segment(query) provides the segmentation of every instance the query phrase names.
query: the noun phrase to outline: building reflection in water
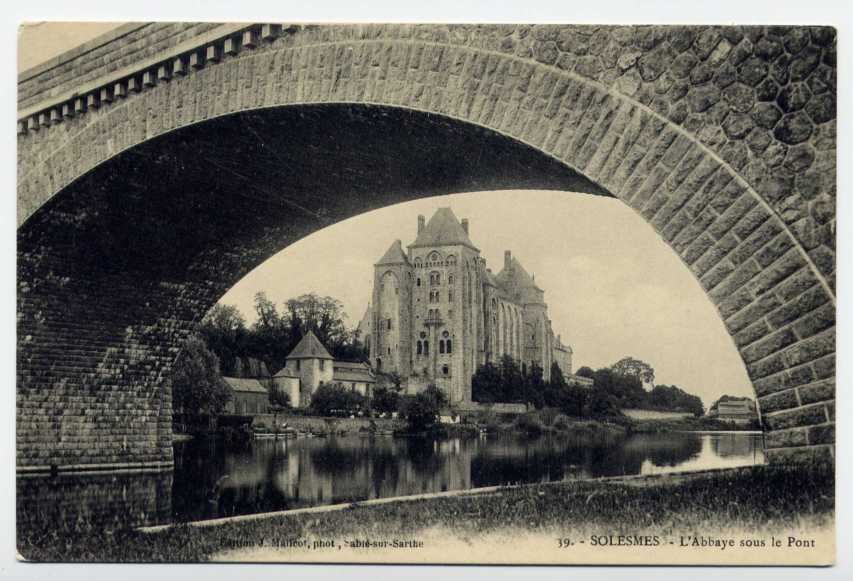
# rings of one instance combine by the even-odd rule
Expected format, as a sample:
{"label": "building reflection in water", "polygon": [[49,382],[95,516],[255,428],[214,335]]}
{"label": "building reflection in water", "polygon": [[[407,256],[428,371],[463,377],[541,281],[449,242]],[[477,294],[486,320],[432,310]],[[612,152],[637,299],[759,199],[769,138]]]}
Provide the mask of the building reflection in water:
{"label": "building reflection in water", "polygon": [[760,435],[740,433],[714,434],[670,433],[633,435],[629,438],[549,436],[532,439],[509,435],[461,439],[398,438],[358,436],[254,441],[240,446],[215,439],[201,439],[175,444],[175,472],[147,474],[99,475],[17,478],[18,520],[22,525],[47,526],[53,523],[109,528],[203,519],[432,492],[519,483],[535,483],[579,478],[656,473],[758,464],[764,461]]}
{"label": "building reflection in water", "polygon": [[[255,442],[241,448],[227,447],[217,441],[188,442],[177,451],[173,505],[176,519],[185,520],[349,502],[370,499],[507,484],[556,481],[568,479],[653,473],[763,463],[760,438],[749,434],[725,434],[724,440],[718,441],[720,435],[708,434],[642,434],[627,438],[547,437],[532,439],[513,436],[443,440],[356,436]],[[199,484],[198,461],[205,457],[204,487]]]}

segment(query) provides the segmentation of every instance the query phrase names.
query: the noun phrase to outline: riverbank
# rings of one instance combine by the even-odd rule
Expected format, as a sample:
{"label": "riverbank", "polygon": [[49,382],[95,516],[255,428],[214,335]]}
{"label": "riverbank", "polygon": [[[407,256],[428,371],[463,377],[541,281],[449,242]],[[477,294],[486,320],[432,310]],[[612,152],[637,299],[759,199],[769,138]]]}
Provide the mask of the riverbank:
{"label": "riverbank", "polygon": [[[203,561],[229,554],[236,547],[250,548],[284,546],[293,539],[389,537],[410,538],[444,527],[461,540],[475,541],[484,535],[543,533],[582,535],[596,531],[614,535],[651,533],[659,535],[730,530],[734,528],[758,534],[784,533],[793,529],[823,527],[832,524],[834,501],[834,476],[832,466],[825,463],[808,465],[769,465],[700,474],[566,482],[505,488],[486,494],[454,496],[397,502],[375,506],[358,506],[332,513],[271,516],[265,519],[203,527],[180,525],[157,533],[88,531],[82,533],[76,523],[66,523],[50,530],[23,534],[18,540],[19,551],[25,558],[38,561],[180,562]],[[284,551],[277,558],[300,560],[294,553]]]}
{"label": "riverbank", "polygon": [[629,432],[638,434],[647,433],[686,432],[752,432],[761,430],[761,426],[757,422],[738,424],[705,417],[688,417],[680,419],[654,420],[632,421],[629,427]]}

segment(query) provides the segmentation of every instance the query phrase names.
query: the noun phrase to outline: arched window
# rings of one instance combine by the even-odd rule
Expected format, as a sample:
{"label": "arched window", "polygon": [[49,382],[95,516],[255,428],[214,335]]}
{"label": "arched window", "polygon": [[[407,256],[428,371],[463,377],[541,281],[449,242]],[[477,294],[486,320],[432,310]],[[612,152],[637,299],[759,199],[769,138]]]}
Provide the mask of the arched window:
{"label": "arched window", "polygon": [[453,302],[454,298],[454,294],[452,289],[448,291],[448,300],[449,302]]}
{"label": "arched window", "polygon": [[420,355],[422,354],[423,345],[421,341],[419,339],[417,342],[417,354]]}
{"label": "arched window", "polygon": [[449,276],[448,274],[448,285],[453,285],[454,283],[454,277],[451,273]]}
{"label": "arched window", "polygon": [[435,286],[439,285],[441,280],[441,276],[439,272],[435,271],[434,271],[430,273],[430,284],[431,286]]}
{"label": "arched window", "polygon": [[452,340],[450,339],[449,338],[446,342],[446,352],[449,353],[447,354],[452,353]]}
{"label": "arched window", "polygon": [[440,340],[439,343],[439,352],[440,354],[444,354],[445,352],[445,344],[444,340]]}
{"label": "arched window", "polygon": [[437,251],[433,251],[428,255],[427,259],[427,263],[430,264],[437,264],[441,262],[442,261],[442,257],[441,256]]}
{"label": "arched window", "polygon": [[423,345],[423,351],[424,355],[429,355],[429,342],[428,340],[424,340]]}
{"label": "arched window", "polygon": [[419,257],[417,257],[416,259],[415,257],[414,264],[415,268],[421,268],[423,264],[422,261],[423,260]]}
{"label": "arched window", "polygon": [[421,280],[419,276],[416,281],[417,288],[421,286]]}
{"label": "arched window", "polygon": [[445,364],[442,368],[443,375],[445,375],[445,376],[449,374],[449,366]]}
{"label": "arched window", "polygon": [[446,263],[448,266],[452,266],[456,265],[456,257],[453,255],[448,255],[447,260],[446,258]]}

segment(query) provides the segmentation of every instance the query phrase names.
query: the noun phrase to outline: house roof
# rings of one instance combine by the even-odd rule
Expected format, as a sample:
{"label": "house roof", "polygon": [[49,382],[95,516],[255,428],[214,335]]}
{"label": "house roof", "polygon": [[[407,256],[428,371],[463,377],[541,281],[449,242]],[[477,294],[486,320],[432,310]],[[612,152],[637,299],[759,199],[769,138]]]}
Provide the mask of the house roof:
{"label": "house roof", "polygon": [[243,392],[268,394],[268,390],[256,379],[245,378],[223,377],[225,381],[231,388],[234,392]]}
{"label": "house roof", "polygon": [[338,381],[375,383],[375,379],[368,365],[362,362],[334,361],[333,380]]}
{"label": "house roof", "polygon": [[402,244],[400,240],[395,240],[379,261],[374,266],[386,265],[407,264],[408,260],[402,248]]}
{"label": "house roof", "polygon": [[333,358],[312,331],[308,330],[296,346],[285,359],[327,359],[332,360]]}
{"label": "house roof", "polygon": [[437,210],[426,225],[418,234],[414,243],[409,247],[452,245],[464,245],[473,249],[478,250],[473,244],[457,218],[449,207],[442,207]]}
{"label": "house roof", "polygon": [[368,373],[352,369],[335,369],[333,373],[333,381],[354,382],[375,383],[375,378]]}
{"label": "house roof", "polygon": [[299,379],[299,375],[291,371],[285,366],[274,375],[273,378],[286,377]]}

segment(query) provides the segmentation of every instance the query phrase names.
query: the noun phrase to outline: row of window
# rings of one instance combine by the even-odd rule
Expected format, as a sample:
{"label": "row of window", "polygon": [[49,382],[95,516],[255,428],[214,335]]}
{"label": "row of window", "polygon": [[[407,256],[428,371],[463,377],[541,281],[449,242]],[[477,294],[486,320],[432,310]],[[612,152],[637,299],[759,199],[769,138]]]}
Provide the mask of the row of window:
{"label": "row of window", "polygon": [[[441,273],[437,272],[432,272],[429,276],[430,286],[439,286],[441,283]],[[455,281],[453,274],[449,274],[447,281],[448,285],[453,285]],[[421,279],[419,276],[416,280],[416,286],[421,287]]]}
{"label": "row of window", "polygon": [[[452,354],[452,339],[441,339],[439,342],[439,354]],[[416,346],[416,351],[417,355],[429,355],[429,340],[418,340]]]}
{"label": "row of window", "polygon": [[[452,254],[447,256],[444,260],[438,252],[432,251],[426,258],[425,264],[428,266],[436,266],[440,265],[453,266],[457,264],[457,258]],[[424,262],[420,257],[414,258],[414,265],[416,268],[420,268],[424,266]]]}
{"label": "row of window", "polygon": [[[429,294],[429,303],[436,303],[440,302],[440,290],[431,290]],[[448,302],[453,302],[454,298],[454,293],[452,289],[448,291]]]}

